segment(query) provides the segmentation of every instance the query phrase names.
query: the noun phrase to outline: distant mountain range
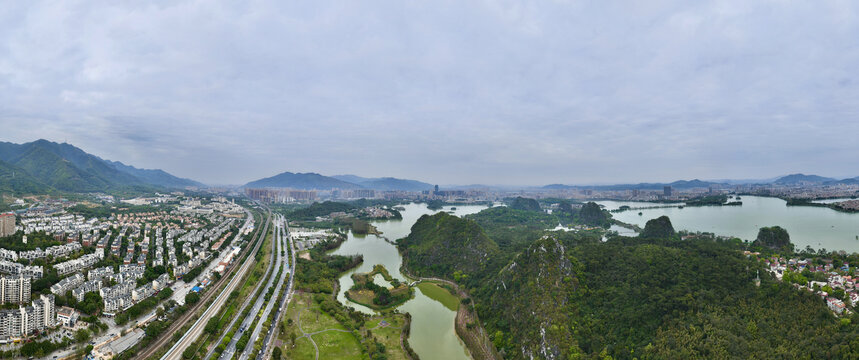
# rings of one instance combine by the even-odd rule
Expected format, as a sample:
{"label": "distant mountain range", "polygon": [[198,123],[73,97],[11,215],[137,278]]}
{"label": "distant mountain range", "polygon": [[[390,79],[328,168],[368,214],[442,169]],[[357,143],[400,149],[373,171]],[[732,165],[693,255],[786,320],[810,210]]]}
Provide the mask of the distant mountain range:
{"label": "distant mountain range", "polygon": [[274,176],[265,178],[250,182],[243,186],[247,188],[287,188],[311,190],[352,189],[358,189],[362,187],[353,183],[322,175],[315,173],[300,173],[284,172]]}
{"label": "distant mountain range", "polygon": [[250,182],[243,186],[247,188],[287,188],[311,190],[354,189],[370,189],[386,191],[419,191],[432,189],[433,185],[415,180],[399,179],[390,177],[374,178],[367,178],[354,175],[344,175],[326,176],[315,173],[299,173],[285,172],[274,176]]}
{"label": "distant mountain range", "polygon": [[728,185],[724,183],[717,183],[695,179],[693,180],[681,180],[669,183],[649,183],[627,184],[605,185],[577,186],[558,184],[554,184],[543,186],[542,189],[553,190],[559,190],[577,188],[582,189],[605,190],[630,190],[634,189],[639,190],[661,190],[666,186],[670,186],[675,189],[706,188],[710,186]]}
{"label": "distant mountain range", "polygon": [[156,188],[182,188],[188,186],[204,186],[199,182],[174,176],[161,170],[152,170],[140,169],[117,162],[102,159],[69,144],[62,144],[44,140],[38,140],[33,142],[21,144],[0,142],[0,191],[7,191],[15,193],[44,193],[52,191],[85,192]]}
{"label": "distant mountain range", "polygon": [[840,181],[833,178],[824,177],[816,175],[807,175],[799,173],[797,174],[792,174],[780,177],[773,182],[774,184],[783,185],[813,184],[833,183]]}
{"label": "distant mountain range", "polygon": [[359,185],[364,188],[388,191],[421,191],[433,189],[434,185],[416,180],[400,179],[391,177],[373,178],[366,178],[353,175],[334,175],[333,178]]}
{"label": "distant mountain range", "polygon": [[634,189],[643,190],[660,190],[667,186],[678,189],[707,188],[711,186],[728,186],[732,185],[767,184],[790,186],[791,185],[827,185],[850,184],[859,184],[859,177],[844,179],[838,179],[814,175],[809,175],[797,173],[764,180],[730,180],[730,179],[711,181],[705,181],[696,179],[692,180],[681,180],[669,183],[649,183],[627,184],[605,185],[578,185],[552,184],[543,186],[542,189],[550,190],[579,189],[608,190],[630,190]]}
{"label": "distant mountain range", "polygon": [[[90,154],[72,145],[44,140],[20,144],[0,142],[0,193],[35,194],[57,191],[66,192],[103,192],[133,190],[149,191],[166,188],[204,187],[202,183],[190,179],[180,178],[158,169],[142,169],[116,161],[106,160]],[[386,177],[370,178],[353,175],[343,175],[327,176],[315,173],[300,173],[284,172],[279,174],[247,183],[245,188],[285,188],[327,190],[338,189],[370,189],[386,191],[422,191],[433,189],[432,184],[415,180]],[[667,186],[678,189],[706,188],[712,186],[727,186],[743,184],[760,184],[791,185],[814,184],[822,185],[859,184],[859,177],[840,179],[798,173],[765,180],[728,180],[706,181],[697,179],[676,181],[668,183],[648,183],[605,185],[576,185],[552,184],[540,187],[525,187],[532,189],[554,190],[575,188],[601,190],[660,190]],[[457,189],[479,188],[500,190],[515,188],[482,185],[448,186],[444,188]]]}
{"label": "distant mountain range", "polygon": [[149,184],[166,187],[181,188],[190,186],[197,187],[205,187],[206,185],[190,179],[177,177],[159,169],[141,169],[115,161],[106,161],[118,170],[132,175]]}
{"label": "distant mountain range", "polygon": [[[709,181],[697,179],[689,180],[680,180],[668,183],[650,183],[599,185],[578,185],[552,184],[539,187],[526,187],[475,185],[462,186],[452,185],[445,185],[444,189],[458,189],[462,190],[478,188],[496,190],[508,190],[516,188],[523,188],[550,190],[581,189],[587,189],[607,191],[628,190],[661,190],[666,186],[670,186],[674,189],[682,190],[698,188],[721,187],[748,184],[764,184],[787,185],[816,184],[830,185],[837,184],[859,184],[859,177],[840,180],[816,175],[791,174],[764,180],[725,180]],[[369,178],[350,174],[342,175],[326,176],[315,173],[297,173],[285,172],[280,174],[248,183],[243,187],[274,188],[283,188],[327,190],[338,189],[371,189],[387,191],[393,190],[400,191],[418,191],[431,190],[434,185],[416,180],[400,179],[391,177]]]}

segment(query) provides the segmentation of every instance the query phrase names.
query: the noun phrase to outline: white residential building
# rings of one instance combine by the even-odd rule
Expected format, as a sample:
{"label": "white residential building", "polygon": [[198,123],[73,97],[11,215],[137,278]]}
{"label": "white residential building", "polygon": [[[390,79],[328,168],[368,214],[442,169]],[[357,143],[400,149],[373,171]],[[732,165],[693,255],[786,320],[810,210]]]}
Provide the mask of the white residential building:
{"label": "white residential building", "polygon": [[12,303],[21,304],[29,302],[31,297],[31,278],[18,275],[10,277],[4,276],[0,276],[0,304]]}

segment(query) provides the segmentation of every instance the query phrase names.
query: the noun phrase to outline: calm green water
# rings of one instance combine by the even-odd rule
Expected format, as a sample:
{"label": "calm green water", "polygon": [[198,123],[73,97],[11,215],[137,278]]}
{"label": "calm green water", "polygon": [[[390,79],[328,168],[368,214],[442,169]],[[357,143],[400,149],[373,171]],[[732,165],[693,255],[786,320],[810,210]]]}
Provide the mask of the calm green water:
{"label": "calm green water", "polygon": [[[644,226],[647,220],[664,215],[669,217],[675,229],[681,230],[713,232],[718,235],[735,236],[745,240],[754,240],[760,227],[777,225],[787,229],[794,244],[799,248],[804,248],[808,245],[815,249],[824,248],[828,250],[844,250],[848,252],[859,252],[859,241],[855,240],[859,232],[859,214],[841,213],[828,208],[796,206],[788,207],[783,199],[749,196],[741,196],[742,206],[713,206],[640,210],[642,216],[637,215],[639,211],[629,211],[612,214],[616,219],[628,223]],[[599,201],[608,208],[619,206],[617,202]]]}
{"label": "calm green water", "polygon": [[[363,254],[364,262],[357,268],[343,275],[339,280],[338,300],[363,312],[373,314],[374,310],[348,301],[345,297],[345,293],[353,284],[351,274],[355,272],[370,272],[375,264],[383,264],[393,277],[405,282],[405,278],[400,271],[402,260],[395,246],[387,242],[383,237],[394,241],[408,235],[412,226],[421,215],[436,213],[428,209],[425,204],[410,204],[404,206],[406,211],[401,211],[403,219],[399,221],[382,221],[372,223],[383,233],[382,237],[370,235],[357,237],[350,233],[347,240],[332,254],[346,255]],[[426,296],[419,289],[415,287],[415,297],[397,308],[402,312],[407,312],[413,315],[409,343],[421,358],[427,360],[440,359],[469,359],[466,350],[456,334],[454,328],[455,311],[451,311],[441,303]],[[469,206],[457,205],[453,213],[458,216],[475,213],[487,208],[486,206]],[[451,207],[445,207],[442,211],[450,211]]]}

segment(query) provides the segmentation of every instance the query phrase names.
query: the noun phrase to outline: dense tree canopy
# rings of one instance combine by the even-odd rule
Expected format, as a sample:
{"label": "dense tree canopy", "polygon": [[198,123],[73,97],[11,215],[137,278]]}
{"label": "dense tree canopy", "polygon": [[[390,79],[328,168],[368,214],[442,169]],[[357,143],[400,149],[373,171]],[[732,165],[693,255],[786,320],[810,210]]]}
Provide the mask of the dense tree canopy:
{"label": "dense tree canopy", "polygon": [[483,210],[465,217],[477,222],[487,235],[497,243],[501,248],[513,247],[521,249],[537,238],[543,231],[556,227],[560,221],[557,215],[540,212],[517,210],[510,207],[499,206]]}
{"label": "dense tree canopy", "polygon": [[644,230],[638,236],[642,238],[672,238],[676,233],[669,218],[663,215],[657,218],[647,221]]}
{"label": "dense tree canopy", "polygon": [[513,209],[519,210],[534,211],[541,211],[540,204],[535,199],[529,198],[517,197],[510,203],[509,207]]}
{"label": "dense tree canopy", "polygon": [[[689,358],[855,358],[859,352],[859,315],[837,320],[819,297],[768,276],[759,260],[741,255],[746,245],[741,242],[706,239],[679,240],[667,216],[648,221],[642,236],[637,238],[613,237],[606,242],[600,241],[599,232],[561,232],[539,231],[540,223],[530,211],[492,209],[461,219],[445,214],[423,217],[415,224],[409,237],[400,242],[406,269],[423,276],[443,277],[462,283],[472,296],[474,305],[492,342],[504,357],[513,359],[546,358],[684,359]],[[783,244],[784,235],[780,230],[767,229],[762,242]],[[493,247],[495,236],[514,240],[519,246]],[[490,249],[483,258],[461,255],[476,249]],[[517,232],[515,238],[503,233],[505,228]],[[754,277],[761,274],[761,285],[756,287]]]}
{"label": "dense tree canopy", "polygon": [[591,226],[605,227],[608,228],[611,224],[611,215],[597,204],[593,202],[589,202],[584,204],[578,213],[578,218],[580,223]]}
{"label": "dense tree canopy", "polygon": [[296,220],[312,220],[320,216],[326,216],[334,212],[347,212],[356,209],[356,207],[350,204],[338,202],[326,201],[321,203],[315,202],[308,207],[295,210],[288,214],[288,218]]}
{"label": "dense tree canopy", "polygon": [[416,275],[423,276],[436,276],[453,279],[454,273],[481,274],[488,268],[497,268],[500,252],[497,244],[487,236],[481,227],[473,220],[460,218],[443,212],[431,216],[424,215],[414,224],[408,237],[399,240],[398,246],[405,255],[404,260],[408,269]]}
{"label": "dense tree canopy", "polygon": [[770,227],[761,227],[755,241],[755,245],[765,246],[774,249],[783,249],[788,248],[791,250],[793,249],[788,232],[785,229],[778,226],[774,226]]}

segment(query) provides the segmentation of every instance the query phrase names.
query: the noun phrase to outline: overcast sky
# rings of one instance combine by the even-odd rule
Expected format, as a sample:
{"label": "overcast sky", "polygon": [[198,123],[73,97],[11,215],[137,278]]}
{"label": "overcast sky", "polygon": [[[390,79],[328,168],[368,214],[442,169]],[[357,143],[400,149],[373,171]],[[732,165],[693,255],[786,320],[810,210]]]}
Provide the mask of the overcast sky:
{"label": "overcast sky", "polygon": [[101,157],[211,183],[242,183],[284,171],[412,178],[440,184],[577,184],[727,178],[765,178],[797,171],[839,177],[859,176],[859,2],[853,1],[623,1],[344,1],[340,2],[172,1],[157,2],[120,1],[4,2],[0,10],[0,141],[25,142],[40,138],[68,142]]}

